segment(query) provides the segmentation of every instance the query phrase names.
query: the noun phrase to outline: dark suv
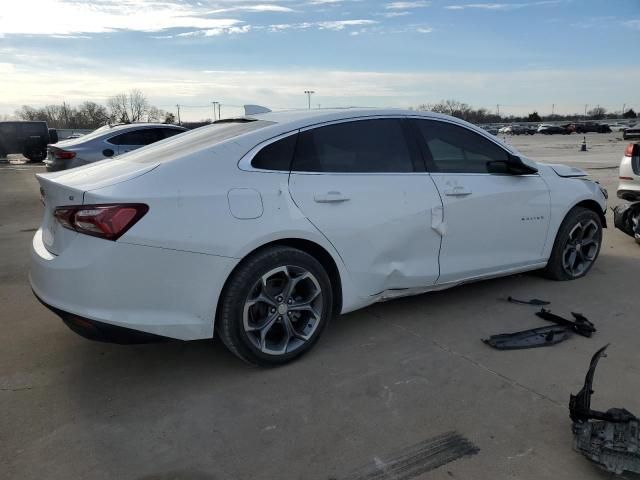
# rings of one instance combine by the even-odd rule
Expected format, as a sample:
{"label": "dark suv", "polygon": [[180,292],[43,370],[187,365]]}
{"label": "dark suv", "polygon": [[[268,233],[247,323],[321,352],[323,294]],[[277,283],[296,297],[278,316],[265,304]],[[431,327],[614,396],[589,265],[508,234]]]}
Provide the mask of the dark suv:
{"label": "dark suv", "polygon": [[5,157],[9,154],[22,154],[30,161],[42,161],[47,156],[47,145],[50,140],[48,127],[46,122],[42,121],[4,121],[0,123],[0,158]]}
{"label": "dark suv", "polygon": [[609,125],[595,122],[581,122],[576,124],[576,133],[586,133],[590,132],[601,133],[607,133],[611,132]]}

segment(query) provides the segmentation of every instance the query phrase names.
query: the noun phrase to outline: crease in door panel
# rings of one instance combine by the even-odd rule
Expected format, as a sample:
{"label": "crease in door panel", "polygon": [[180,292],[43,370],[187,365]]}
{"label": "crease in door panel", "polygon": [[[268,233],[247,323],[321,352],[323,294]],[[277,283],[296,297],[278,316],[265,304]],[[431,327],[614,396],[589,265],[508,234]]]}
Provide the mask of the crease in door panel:
{"label": "crease in door panel", "polygon": [[[437,193],[440,200],[440,205],[442,209],[442,225],[446,231],[446,213],[442,196],[433,177],[429,174],[428,176],[432,183]],[[440,234],[440,238],[438,254],[438,276],[434,284],[437,284],[440,278],[441,274],[441,257],[443,238],[444,234]]]}

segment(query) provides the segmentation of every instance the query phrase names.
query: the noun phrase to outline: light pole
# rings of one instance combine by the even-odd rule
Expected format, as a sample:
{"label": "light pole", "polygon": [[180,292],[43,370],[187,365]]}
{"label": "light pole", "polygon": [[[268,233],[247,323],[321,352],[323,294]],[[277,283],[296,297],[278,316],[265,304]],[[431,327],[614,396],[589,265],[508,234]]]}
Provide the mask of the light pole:
{"label": "light pole", "polygon": [[315,91],[307,90],[303,92],[308,96],[308,107],[309,111],[311,107],[311,95],[315,93]]}
{"label": "light pole", "polygon": [[212,101],[213,109],[213,120],[215,123],[216,119],[216,104],[218,104],[218,102],[214,101]]}

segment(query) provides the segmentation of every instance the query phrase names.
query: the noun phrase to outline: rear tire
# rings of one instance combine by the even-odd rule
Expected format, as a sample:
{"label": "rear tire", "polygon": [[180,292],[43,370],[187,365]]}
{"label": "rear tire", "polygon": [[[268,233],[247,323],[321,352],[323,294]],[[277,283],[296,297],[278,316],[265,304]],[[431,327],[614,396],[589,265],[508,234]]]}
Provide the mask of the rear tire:
{"label": "rear tire", "polygon": [[274,246],[255,253],[241,262],[228,281],[220,299],[216,325],[216,333],[228,349],[237,356],[249,363],[261,366],[276,366],[292,361],[310,350],[318,340],[331,317],[333,302],[331,282],[324,268],[314,257],[300,250],[288,247]]}
{"label": "rear tire", "polygon": [[550,258],[546,267],[543,271],[546,277],[559,281],[572,280],[580,278],[587,274],[597,259],[602,243],[602,223],[599,215],[590,209],[575,206],[566,216],[558,230]]}

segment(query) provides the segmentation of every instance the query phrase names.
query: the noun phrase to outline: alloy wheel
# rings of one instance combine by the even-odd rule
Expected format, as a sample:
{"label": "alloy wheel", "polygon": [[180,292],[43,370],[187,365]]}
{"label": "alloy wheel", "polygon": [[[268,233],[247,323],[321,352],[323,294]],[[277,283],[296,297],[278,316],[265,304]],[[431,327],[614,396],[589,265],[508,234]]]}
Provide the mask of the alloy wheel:
{"label": "alloy wheel", "polygon": [[310,339],[320,323],[323,312],[322,290],[316,277],[310,271],[298,266],[287,265],[272,269],[266,273],[253,285],[245,302],[243,312],[243,324],[245,332],[253,345],[263,353],[271,355],[282,355],[296,351]]}
{"label": "alloy wheel", "polygon": [[588,269],[595,259],[599,250],[600,241],[599,236],[600,227],[592,218],[591,220],[578,222],[569,233],[562,255],[562,262],[563,268],[567,273],[573,277],[578,277]]}

